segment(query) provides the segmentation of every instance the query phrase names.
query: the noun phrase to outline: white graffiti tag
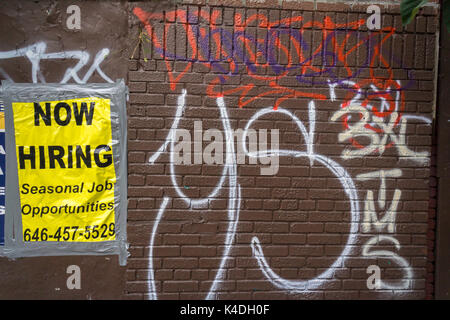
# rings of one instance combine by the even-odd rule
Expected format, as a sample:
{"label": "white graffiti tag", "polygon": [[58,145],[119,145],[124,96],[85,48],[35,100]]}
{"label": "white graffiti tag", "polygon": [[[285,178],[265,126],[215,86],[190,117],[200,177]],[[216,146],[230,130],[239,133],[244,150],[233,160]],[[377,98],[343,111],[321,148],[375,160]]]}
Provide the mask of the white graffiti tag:
{"label": "white graffiti tag", "polygon": [[[74,66],[67,69],[60,83],[67,83],[71,78],[77,83],[83,84],[87,82],[95,71],[106,81],[112,83],[114,82],[103,72],[99,65],[106,59],[110,52],[108,48],[101,49],[96,55],[90,67],[82,77],[79,74],[80,70],[87,65],[90,59],[90,55],[88,52],[79,50],[75,51],[46,52],[47,46],[45,42],[39,42],[32,45],[19,49],[7,51],[0,51],[0,60],[5,59],[9,59],[23,57],[28,59],[31,64],[31,72],[32,82],[34,83],[41,82],[45,84],[46,80],[41,70],[41,61],[45,60],[68,59],[79,60]],[[0,75],[8,80],[13,81],[13,79],[0,67]]]}
{"label": "white graffiti tag", "polygon": [[[362,232],[370,232],[372,227],[377,231],[381,231],[386,227],[389,233],[394,233],[397,207],[402,193],[400,189],[395,189],[391,204],[389,208],[381,219],[378,219],[374,198],[374,194],[372,190],[368,190],[365,201],[364,218],[362,224]],[[390,170],[383,170],[357,175],[356,180],[365,181],[376,179],[381,179],[381,183],[378,195],[377,205],[380,210],[385,210],[386,206],[386,178],[395,178],[400,177],[402,173],[400,169],[394,169]]]}
{"label": "white graffiti tag", "polygon": [[[341,105],[341,108],[332,115],[331,121],[335,122],[339,119],[345,119],[346,126],[346,130],[338,135],[339,143],[357,138],[364,138],[371,142],[351,149],[344,149],[341,155],[343,159],[348,159],[360,157],[371,154],[375,154],[382,155],[388,147],[394,146],[399,156],[421,163],[428,163],[429,159],[429,153],[425,151],[421,152],[417,152],[408,148],[406,140],[407,119],[417,119],[429,124],[431,121],[421,116],[409,115],[405,115],[400,112],[400,91],[394,91],[389,88],[385,91],[387,95],[395,93],[395,98],[391,105],[387,99],[381,95],[380,91],[373,85],[370,86],[371,94],[378,100],[379,106],[377,109],[373,104],[366,103],[360,103],[363,95],[361,89],[354,82],[346,81],[345,84],[353,87],[356,92],[355,96],[347,102]],[[336,100],[335,85],[329,84],[330,90],[330,96],[332,101]],[[358,122],[353,122],[350,126],[349,122],[355,115],[358,119]],[[372,112],[375,108],[378,112]],[[401,83],[397,80],[399,87]]]}
{"label": "white graffiti tag", "polygon": [[[381,170],[358,175],[357,179],[361,181],[367,181],[377,179],[381,180],[380,188],[378,194],[378,201],[374,202],[374,194],[372,190],[368,190],[365,202],[364,219],[362,225],[362,231],[367,233],[370,232],[381,232],[386,229],[388,233],[394,234],[395,230],[396,214],[399,201],[402,193],[400,189],[395,189],[390,207],[386,210],[386,178],[399,178],[402,174],[401,169],[392,169],[390,170]],[[400,250],[401,247],[399,242],[394,236],[381,235],[377,235],[370,238],[363,247],[362,255],[366,257],[384,257],[397,263],[403,270],[406,276],[400,283],[394,284],[384,282],[380,280],[376,289],[409,289],[411,279],[413,275],[412,270],[408,262],[403,258],[394,252],[387,250],[371,250],[374,246],[379,245],[383,242],[390,242],[395,245],[396,250]],[[383,217],[379,219],[376,208],[386,211]]]}
{"label": "white graffiti tag", "polygon": [[[304,280],[283,279],[270,265],[270,260],[266,259],[260,240],[256,235],[252,237],[250,245],[254,256],[263,275],[277,288],[293,293],[300,293],[318,289],[331,280],[338,269],[345,267],[345,261],[357,246],[360,228],[365,233],[387,231],[390,235],[395,232],[396,215],[402,193],[400,189],[394,189],[391,201],[387,199],[388,190],[387,185],[391,180],[402,176],[402,171],[397,168],[364,173],[355,176],[358,181],[380,180],[380,186],[377,192],[367,190],[364,208],[364,217],[361,222],[358,195],[358,191],[351,176],[343,166],[326,156],[316,153],[314,146],[314,139],[316,127],[316,112],[314,100],[308,103],[308,119],[310,125],[306,126],[299,118],[287,109],[268,107],[257,111],[248,121],[238,142],[238,146],[248,158],[255,160],[262,158],[280,156],[307,159],[312,167],[315,162],[326,167],[339,181],[350,205],[350,222],[348,238],[340,254],[328,268],[312,279]],[[190,199],[176,181],[174,150],[177,139],[177,130],[185,108],[186,89],[178,98],[178,105],[173,122],[165,141],[149,159],[151,165],[165,152],[169,153],[169,166],[171,183],[178,197],[193,207],[199,208],[207,207],[208,202],[217,198],[223,190],[228,190],[228,224],[225,239],[225,245],[217,272],[207,295],[206,300],[215,298],[226,273],[225,267],[233,247],[239,218],[241,199],[241,190],[237,180],[237,165],[233,134],[223,96],[217,97],[216,101],[226,138],[226,160],[219,181],[207,197],[199,199]],[[400,122],[400,135],[392,133],[394,120],[386,124],[369,113],[368,109],[354,101],[349,107],[338,111],[332,117],[333,121],[351,112],[358,112],[361,116],[360,121],[341,134],[339,140],[344,140],[359,134],[372,138],[372,145],[354,152],[347,150],[346,156],[351,158],[375,151],[383,152],[389,137],[394,142],[401,155],[425,159],[428,153],[410,151],[404,143],[407,115]],[[257,150],[247,147],[248,136],[256,121],[264,116],[276,114],[286,116],[290,118],[303,138],[303,150],[280,149],[272,147],[268,150]],[[408,261],[393,251],[379,250],[375,247],[380,244],[393,244],[398,252],[401,248],[399,241],[392,236],[379,234],[371,237],[362,248],[362,256],[383,258],[392,261],[403,270],[404,277],[395,283],[380,282],[376,289],[409,290],[411,284],[413,273]],[[167,195],[162,201],[149,240],[149,283],[148,288],[151,299],[157,299],[153,259],[156,233],[170,199]],[[381,137],[371,131],[366,131],[364,126],[369,123],[383,128],[385,136]],[[391,117],[396,118],[398,113],[392,112]],[[224,188],[226,181],[228,186]]]}

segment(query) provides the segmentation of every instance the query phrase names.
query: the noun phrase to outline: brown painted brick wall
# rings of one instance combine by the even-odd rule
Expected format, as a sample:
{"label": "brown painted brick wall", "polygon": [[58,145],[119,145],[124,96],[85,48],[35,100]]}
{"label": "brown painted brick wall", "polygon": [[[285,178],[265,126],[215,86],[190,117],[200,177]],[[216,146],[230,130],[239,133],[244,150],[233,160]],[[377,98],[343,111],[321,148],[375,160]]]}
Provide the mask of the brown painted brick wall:
{"label": "brown painted brick wall", "polygon": [[[74,1],[6,1],[2,6],[4,36],[0,53],[44,42],[47,53],[80,50],[89,54],[91,60],[76,74],[88,82],[99,82],[126,77],[130,92],[128,111],[129,210],[128,229],[131,256],[126,268],[117,266],[116,257],[53,257],[51,262],[44,257],[1,261],[0,269],[5,270],[0,295],[9,298],[49,297],[54,298],[202,299],[206,297],[224,299],[432,299],[435,291],[435,245],[437,200],[435,99],[438,8],[432,4],[422,9],[412,24],[402,27],[398,0],[380,2],[382,30],[368,30],[366,23],[368,1],[218,0],[77,2],[82,10],[82,32],[67,30],[66,9]],[[260,171],[267,166],[246,156],[242,162],[224,172],[224,164],[175,165],[172,174],[168,146],[153,163],[148,162],[166,141],[175,119],[179,97],[186,89],[186,102],[178,126],[194,134],[195,121],[201,121],[203,131],[217,129],[224,133],[224,117],[217,104],[218,95],[223,97],[230,129],[243,129],[257,112],[265,108],[279,108],[253,122],[252,129],[279,129],[279,149],[291,151],[280,154],[277,174],[264,176]],[[75,59],[41,61],[38,77],[26,57],[0,59],[1,79],[10,78],[17,82],[60,82],[69,67],[78,63]],[[65,289],[66,267],[72,264],[80,265],[83,273],[83,289],[76,293]],[[380,267],[383,286],[377,290],[367,288],[368,268],[371,264]],[[97,55],[104,48],[110,49],[96,73],[84,78]],[[306,137],[287,112],[301,121],[307,135],[312,131],[313,156],[307,157]],[[342,183],[345,171],[353,185],[343,188]],[[223,183],[215,195],[206,199],[222,179]],[[372,208],[380,222],[368,221]],[[308,106],[312,100],[315,107],[314,122]],[[394,217],[390,225],[384,219],[390,211]],[[41,282],[33,281],[45,268]],[[208,147],[210,141],[203,141],[201,153]],[[242,144],[234,140],[233,146],[236,152]],[[348,194],[357,198],[351,207]],[[266,265],[258,263],[257,257],[264,257]],[[300,285],[310,279],[307,289]],[[346,113],[352,105],[357,111]]]}
{"label": "brown painted brick wall", "polygon": [[[382,7],[382,31],[369,31],[366,25],[366,5],[359,5],[283,2],[281,8],[274,2],[199,3],[187,5],[134,3],[133,45],[139,44],[128,64],[130,99],[128,112],[129,184],[128,231],[131,255],[128,262],[126,292],[129,299],[202,299],[206,297],[222,299],[420,299],[432,294],[431,266],[432,260],[429,215],[434,213],[431,174],[435,168],[431,160],[437,11],[426,7],[414,23],[402,29],[397,5]],[[264,108],[279,108],[253,122],[252,129],[279,129],[279,149],[294,151],[279,155],[279,169],[275,175],[262,175],[260,158],[253,164],[249,158],[224,172],[224,165],[202,163],[170,166],[170,144],[153,163],[148,162],[166,141],[176,117],[178,100],[184,89],[186,104],[177,125],[194,135],[195,121],[201,121],[203,132],[210,128],[224,132],[224,116],[216,101],[222,95],[230,129],[245,128],[250,118]],[[380,267],[383,287],[377,290],[369,289],[367,268],[372,265]],[[303,123],[307,132],[314,132],[312,142],[315,158],[306,156],[305,137],[287,110]],[[392,212],[392,224],[364,221],[373,209],[379,221]],[[214,197],[207,198],[219,183],[220,187]],[[312,100],[315,106],[314,117],[308,108]],[[257,255],[265,259],[266,265],[258,263]],[[210,142],[203,140],[202,153]],[[344,188],[343,180],[354,183]],[[355,200],[349,202],[349,194],[354,194]],[[345,112],[356,106],[359,111]],[[257,250],[256,238],[263,252]],[[307,288],[300,286],[309,279]],[[232,144],[237,151],[239,142]]]}

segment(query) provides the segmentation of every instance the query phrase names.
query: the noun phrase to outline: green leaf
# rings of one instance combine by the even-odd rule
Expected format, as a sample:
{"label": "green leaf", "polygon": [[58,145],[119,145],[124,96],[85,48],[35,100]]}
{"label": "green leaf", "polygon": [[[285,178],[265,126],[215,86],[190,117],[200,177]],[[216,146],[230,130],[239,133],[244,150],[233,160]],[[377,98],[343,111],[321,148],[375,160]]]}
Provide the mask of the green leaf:
{"label": "green leaf", "polygon": [[450,33],[450,0],[445,0],[443,3],[442,7],[443,13],[443,20],[446,26],[448,32]]}
{"label": "green leaf", "polygon": [[419,9],[425,5],[428,1],[429,0],[402,0],[401,4],[400,5],[400,10],[402,21],[403,26],[407,25],[408,24],[413,20],[417,13]]}

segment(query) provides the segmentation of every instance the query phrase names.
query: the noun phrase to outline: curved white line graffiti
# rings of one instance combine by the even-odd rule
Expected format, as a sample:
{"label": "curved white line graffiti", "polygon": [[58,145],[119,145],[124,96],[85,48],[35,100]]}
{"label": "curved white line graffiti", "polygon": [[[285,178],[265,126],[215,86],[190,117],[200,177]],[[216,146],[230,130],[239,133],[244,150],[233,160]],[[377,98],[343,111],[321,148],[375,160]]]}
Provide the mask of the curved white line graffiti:
{"label": "curved white line graffiti", "polygon": [[[345,259],[350,253],[358,235],[359,217],[359,209],[357,191],[352,179],[346,170],[330,158],[314,153],[313,146],[313,141],[315,126],[315,106],[313,100],[309,104],[309,134],[301,121],[293,114],[287,110],[279,107],[276,111],[272,108],[265,108],[256,113],[248,122],[245,128],[246,133],[255,120],[267,114],[274,113],[281,113],[290,117],[296,124],[303,136],[307,147],[307,152],[288,150],[269,150],[266,152],[280,154],[285,156],[300,157],[308,157],[311,165],[316,161],[328,168],[339,180],[350,201],[350,206],[351,218],[349,236],[346,244],[341,254],[331,266],[324,272],[313,279],[304,281],[296,280],[290,280],[282,278],[271,269],[265,257],[259,241],[258,237],[253,237],[251,245],[253,250],[253,253],[263,273],[276,287],[294,292],[300,292],[318,288],[326,281],[330,279],[336,268],[343,267],[343,263]],[[249,153],[245,147],[244,149],[249,157],[260,157],[261,153]],[[241,143],[245,145],[246,137],[245,132]]]}
{"label": "curved white line graffiti", "polygon": [[158,211],[156,219],[153,226],[149,244],[149,267],[148,265],[149,272],[149,281],[148,286],[149,284],[148,290],[151,297],[151,300],[156,300],[157,298],[157,294],[155,284],[154,276],[153,259],[153,255],[154,241],[157,229],[165,209],[169,201],[169,197],[164,197],[160,207]]}
{"label": "curved white line graffiti", "polygon": [[[219,267],[206,299],[211,299],[215,298],[220,281],[224,278],[225,264],[229,256],[230,251],[234,241],[239,215],[241,193],[239,184],[237,182],[237,170],[233,138],[230,124],[223,97],[218,97],[216,102],[219,109],[223,126],[226,136],[226,158],[224,167],[219,182],[211,193],[207,197],[200,199],[191,199],[184,194],[179,187],[176,181],[173,157],[173,152],[170,152],[170,173],[172,184],[176,191],[177,195],[187,203],[194,206],[201,206],[207,204],[209,200],[214,199],[221,190],[223,184],[227,178],[229,184],[228,205],[228,227],[225,239],[225,247]],[[178,99],[178,105],[174,121],[165,142],[149,160],[152,165],[170,144],[170,151],[173,150],[178,125],[185,107],[185,102],[186,90],[184,90]],[[154,283],[153,256],[154,238],[159,222],[163,215],[166,206],[169,199],[164,198],[159,210],[153,229],[149,249],[149,289],[151,299],[156,299],[156,291]]]}

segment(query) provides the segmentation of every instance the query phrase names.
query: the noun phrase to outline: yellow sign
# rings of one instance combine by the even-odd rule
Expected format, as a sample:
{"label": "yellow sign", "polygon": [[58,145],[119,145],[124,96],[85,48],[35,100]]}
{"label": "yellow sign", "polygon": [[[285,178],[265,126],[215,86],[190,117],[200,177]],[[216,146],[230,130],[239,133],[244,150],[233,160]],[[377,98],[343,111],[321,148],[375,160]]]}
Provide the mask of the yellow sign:
{"label": "yellow sign", "polygon": [[5,126],[5,122],[4,113],[3,106],[1,106],[0,113],[0,131],[4,132]]}
{"label": "yellow sign", "polygon": [[12,103],[14,119],[20,202],[22,217],[23,241],[56,241],[85,242],[115,240],[115,217],[114,194],[116,179],[113,157],[111,121],[110,116],[110,100],[93,97],[68,100],[19,103]]}

